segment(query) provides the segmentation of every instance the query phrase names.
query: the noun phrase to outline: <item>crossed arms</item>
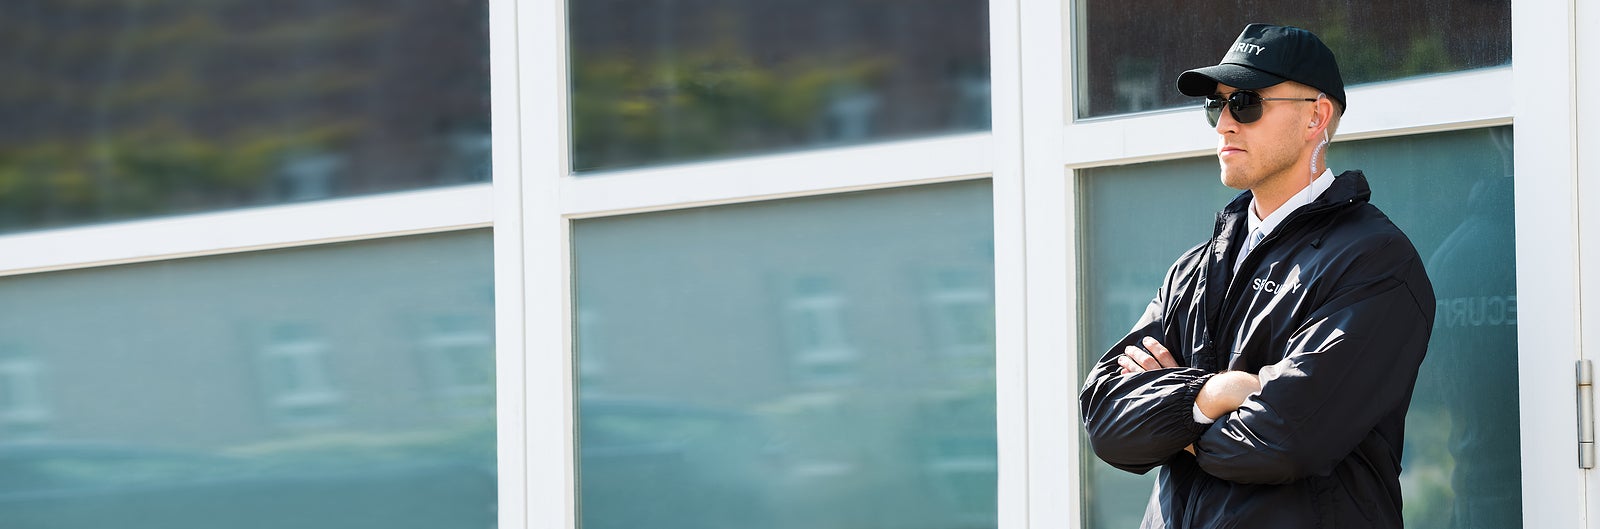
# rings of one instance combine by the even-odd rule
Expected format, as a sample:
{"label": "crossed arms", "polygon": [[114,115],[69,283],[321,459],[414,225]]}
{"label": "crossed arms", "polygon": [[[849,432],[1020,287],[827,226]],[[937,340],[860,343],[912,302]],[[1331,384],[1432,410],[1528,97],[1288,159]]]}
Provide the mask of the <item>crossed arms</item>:
{"label": "crossed arms", "polygon": [[[1101,459],[1120,469],[1141,474],[1189,451],[1201,469],[1214,477],[1239,483],[1286,483],[1329,472],[1382,423],[1403,415],[1431,330],[1433,302],[1430,288],[1419,296],[1404,282],[1381,277],[1333,292],[1277,348],[1278,362],[1262,367],[1257,375],[1245,372],[1214,373],[1184,363],[1203,351],[1179,334],[1167,335],[1161,296],[1154,300],[1137,326],[1094,366],[1079,397],[1080,409],[1092,448]],[[1193,414],[1196,407],[1215,424],[1197,422]],[[1175,355],[1165,345],[1179,345],[1187,354]]]}
{"label": "crossed arms", "polygon": [[[1227,371],[1212,377],[1206,381],[1195,398],[1195,404],[1201,414],[1213,421],[1239,408],[1250,395],[1261,390],[1260,376],[1240,371]],[[1140,341],[1146,349],[1130,345],[1125,347],[1123,355],[1116,359],[1123,375],[1167,368],[1181,367],[1173,358],[1169,350],[1155,339],[1147,336]],[[1184,448],[1193,455],[1193,446]]]}

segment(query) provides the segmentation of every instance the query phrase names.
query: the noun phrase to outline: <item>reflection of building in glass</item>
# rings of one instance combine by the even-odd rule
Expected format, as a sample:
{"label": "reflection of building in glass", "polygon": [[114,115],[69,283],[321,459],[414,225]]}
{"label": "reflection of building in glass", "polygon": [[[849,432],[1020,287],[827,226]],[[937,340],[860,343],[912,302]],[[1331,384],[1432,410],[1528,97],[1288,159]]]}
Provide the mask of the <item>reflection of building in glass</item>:
{"label": "reflection of building in glass", "polygon": [[490,236],[482,231],[14,276],[0,282],[0,432],[0,526],[15,527],[170,529],[188,527],[405,528],[490,527],[494,519],[495,445],[493,355]]}
{"label": "reflection of building in glass", "polygon": [[431,377],[433,390],[446,409],[453,413],[492,418],[495,380],[492,315],[485,313],[457,313],[438,315],[427,319],[426,328],[418,344]]}
{"label": "reflection of building in glass", "polygon": [[339,409],[345,397],[337,388],[329,367],[330,347],[326,338],[310,325],[302,323],[284,323],[270,327],[259,355],[267,403],[279,423],[286,426],[301,427],[331,426],[339,422]]}
{"label": "reflection of building in glass", "polygon": [[490,265],[487,259],[463,262],[440,255],[488,255],[488,236],[422,238],[285,252],[259,252],[227,257],[24,276],[0,281],[0,312],[0,335],[28,346],[0,345],[0,443],[35,430],[52,441],[99,441],[173,449],[223,450],[338,432],[380,436],[407,431],[443,431],[492,423],[494,400],[492,312],[482,293]]}
{"label": "reflection of building in glass", "polygon": [[45,396],[45,366],[38,358],[24,353],[17,345],[5,344],[0,346],[0,441],[33,439],[46,436],[53,417]]}
{"label": "reflection of building in glass", "polygon": [[928,320],[925,326],[933,335],[933,342],[937,348],[937,360],[950,375],[988,379],[992,378],[995,346],[993,277],[984,275],[984,271],[971,268],[943,268],[925,274],[927,295],[924,305]]}
{"label": "reflection of building in glass", "polygon": [[859,354],[849,341],[846,329],[846,301],[837,291],[832,279],[822,276],[805,276],[792,281],[785,305],[784,320],[787,324],[790,348],[791,373],[797,383],[804,385],[831,386],[851,383],[858,380],[858,366]]}
{"label": "reflection of building in glass", "polygon": [[[816,199],[797,199],[576,222],[573,230],[579,402],[578,419],[583,519],[608,527],[629,527],[616,518],[638,506],[680,497],[677,484],[720,480],[764,497],[771,528],[878,527],[889,529],[968,529],[993,527],[996,480],[992,236],[987,182],[976,181]],[[749,513],[728,511],[716,501],[686,498],[666,508],[677,514],[665,527],[737,526]],[[733,434],[687,437],[698,428],[722,432],[739,423],[740,447],[729,447]],[[603,361],[602,377],[583,365],[595,356]]]}

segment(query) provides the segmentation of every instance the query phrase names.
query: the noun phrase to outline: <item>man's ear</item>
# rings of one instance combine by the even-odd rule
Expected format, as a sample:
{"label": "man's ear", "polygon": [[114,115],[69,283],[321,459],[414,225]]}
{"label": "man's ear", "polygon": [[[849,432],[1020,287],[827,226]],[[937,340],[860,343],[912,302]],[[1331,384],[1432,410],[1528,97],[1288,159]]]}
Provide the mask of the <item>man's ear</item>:
{"label": "man's ear", "polygon": [[1329,124],[1334,110],[1331,100],[1323,94],[1319,93],[1314,105],[1314,110],[1308,125],[1308,140],[1318,136],[1326,136],[1325,129]]}

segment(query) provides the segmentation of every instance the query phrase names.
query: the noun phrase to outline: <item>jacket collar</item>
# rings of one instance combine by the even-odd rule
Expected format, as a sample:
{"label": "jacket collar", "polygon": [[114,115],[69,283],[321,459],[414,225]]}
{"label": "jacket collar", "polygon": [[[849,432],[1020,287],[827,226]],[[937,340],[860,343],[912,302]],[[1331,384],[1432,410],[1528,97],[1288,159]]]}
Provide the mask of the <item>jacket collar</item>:
{"label": "jacket collar", "polygon": [[[1225,271],[1233,269],[1223,263],[1231,264],[1238,247],[1232,243],[1236,238],[1234,233],[1244,229],[1244,218],[1253,196],[1248,190],[1237,195],[1217,216],[1211,243],[1210,267],[1218,274],[1215,278],[1225,285]],[[1370,189],[1363,173],[1358,170],[1350,170],[1337,175],[1332,185],[1319,197],[1292,214],[1290,218],[1317,213],[1342,204],[1370,201]],[[1320,237],[1311,244],[1320,244]]]}
{"label": "jacket collar", "polygon": [[[1305,210],[1316,210],[1324,206],[1346,202],[1367,202],[1370,198],[1370,188],[1363,172],[1359,170],[1348,170],[1336,176],[1334,181],[1327,191],[1306,206]],[[1244,191],[1231,200],[1221,213],[1230,216],[1246,212],[1254,195],[1249,191]]]}

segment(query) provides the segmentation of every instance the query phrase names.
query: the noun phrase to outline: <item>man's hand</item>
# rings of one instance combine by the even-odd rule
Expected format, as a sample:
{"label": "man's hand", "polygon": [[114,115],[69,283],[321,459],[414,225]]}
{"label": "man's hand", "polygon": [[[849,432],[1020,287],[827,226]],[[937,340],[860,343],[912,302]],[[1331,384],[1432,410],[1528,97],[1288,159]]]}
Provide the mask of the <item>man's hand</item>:
{"label": "man's hand", "polygon": [[1118,358],[1118,363],[1121,368],[1121,375],[1165,368],[1171,368],[1179,366],[1168,350],[1155,339],[1147,336],[1143,338],[1142,343],[1144,349],[1134,346],[1126,347],[1123,355]]}
{"label": "man's hand", "polygon": [[1241,371],[1227,371],[1213,376],[1201,389],[1195,400],[1202,414],[1214,420],[1235,410],[1252,394],[1260,391],[1261,384],[1257,375]]}

